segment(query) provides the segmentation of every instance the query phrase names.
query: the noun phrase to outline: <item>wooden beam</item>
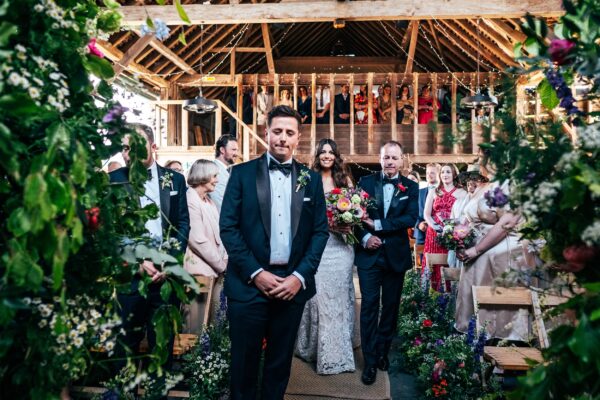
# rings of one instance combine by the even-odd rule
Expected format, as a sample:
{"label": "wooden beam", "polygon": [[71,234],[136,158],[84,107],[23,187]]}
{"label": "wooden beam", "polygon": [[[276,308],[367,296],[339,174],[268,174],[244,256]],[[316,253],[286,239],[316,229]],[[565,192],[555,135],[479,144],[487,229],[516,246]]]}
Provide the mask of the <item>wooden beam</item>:
{"label": "wooden beam", "polygon": [[128,49],[115,64],[113,68],[114,70],[114,75],[112,79],[113,82],[123,70],[127,69],[127,67],[148,45],[154,38],[154,34],[146,34],[138,39],[135,43],[128,48]]}
{"label": "wooden beam", "polygon": [[[457,127],[457,80],[456,76],[452,76],[451,95],[451,133],[455,138],[458,132]],[[457,154],[459,149],[457,145],[453,145],[452,150],[452,154]]]}
{"label": "wooden beam", "polygon": [[[265,47],[235,47],[235,51],[239,53],[261,53],[266,51]],[[232,51],[233,47],[224,47],[217,49],[213,49],[212,52],[224,52],[226,53]]]}
{"label": "wooden beam", "polygon": [[354,74],[350,74],[349,85],[350,107],[350,135],[349,140],[350,150],[350,154],[355,154],[355,98],[353,90],[354,90]]}
{"label": "wooden beam", "polygon": [[393,72],[398,64],[398,57],[369,57],[337,56],[311,56],[307,57],[284,57],[276,60],[277,71],[281,73],[311,73],[317,70],[320,72],[333,72],[337,73],[362,72],[366,71],[377,72]]}
{"label": "wooden beam", "polygon": [[418,111],[419,83],[418,78],[419,74],[414,72],[413,77],[413,108],[414,112],[413,113],[414,117],[413,124],[413,145],[414,143],[413,152],[415,155],[419,154],[418,147],[418,115],[419,109]]}
{"label": "wooden beam", "polygon": [[334,74],[329,74],[330,101],[330,106],[329,113],[330,119],[329,123],[330,127],[330,137],[333,141],[335,138],[334,122],[335,106],[335,87]]}
{"label": "wooden beam", "polygon": [[400,45],[403,49],[406,48],[412,33],[414,25],[414,21],[411,21],[402,38]]}
{"label": "wooden beam", "polygon": [[442,51],[440,43],[435,29],[431,20],[427,20],[429,27],[431,33],[434,38],[435,44],[436,44],[436,48],[439,54],[441,55],[442,53]]}
{"label": "wooden beam", "polygon": [[[169,83],[164,79],[158,76],[155,76],[152,71],[134,62],[129,62],[127,69],[135,73],[140,74],[141,79],[144,79],[159,87],[164,88],[168,87]],[[99,38],[96,43],[99,49],[104,53],[107,58],[116,63],[123,58],[123,53],[108,42]]]}
{"label": "wooden beam", "polygon": [[[316,102],[317,104],[316,97],[316,74],[312,72],[311,77],[311,125],[310,139],[311,147],[311,152],[314,152],[316,148]],[[320,89],[323,90],[323,87]]]}
{"label": "wooden beam", "polygon": [[515,30],[508,24],[498,19],[494,20],[487,18],[482,18],[483,22],[499,33],[507,36],[511,42],[515,43],[518,42],[523,42],[528,38],[525,34],[519,31]]}
{"label": "wooden beam", "polygon": [[[149,46],[158,52],[178,67],[184,72],[188,74],[195,74],[196,72],[194,69],[162,42],[152,35],[152,40],[149,42]],[[134,30],[135,33],[141,36],[141,32]]]}
{"label": "wooden beam", "polygon": [[413,28],[411,32],[411,36],[409,49],[407,57],[407,62],[405,70],[405,73],[412,73],[414,59],[418,36],[419,30],[418,31],[419,21],[413,21]]}
{"label": "wooden beam", "polygon": [[266,55],[267,64],[269,73],[275,73],[275,66],[273,57],[271,44],[269,31],[268,24],[264,23],[261,26],[262,33],[264,44]]}
{"label": "wooden beam", "polygon": [[[494,42],[506,55],[512,59],[514,59],[514,44],[505,39],[504,36],[500,34],[495,30],[491,28],[487,25],[479,23],[479,30],[483,33],[492,38]],[[469,20],[470,25],[476,28],[477,21]]]}
{"label": "wooden beam", "polygon": [[397,102],[396,97],[397,99],[397,85],[398,87],[397,78],[397,74],[392,72],[390,82],[391,80],[391,90],[392,88],[391,97],[392,101],[391,118],[391,139],[398,141],[397,124]]}
{"label": "wooden beam", "polygon": [[367,109],[368,115],[368,130],[367,134],[368,140],[368,153],[373,155],[374,143],[373,110],[373,104],[374,96],[372,95],[373,91],[373,73],[368,73],[367,82],[367,92],[366,94],[368,102],[367,105],[368,105]]}
{"label": "wooden beam", "polygon": [[[503,61],[508,65],[513,66],[519,65],[514,61],[514,55],[505,53],[497,49],[500,47],[498,43],[494,43],[489,40],[481,34],[477,35],[477,25],[473,28],[470,26],[460,21],[452,21],[457,25],[472,36],[475,44],[480,43],[481,50],[486,49],[497,58]],[[486,53],[482,51],[482,56]]]}
{"label": "wooden beam", "polygon": [[[558,17],[564,14],[561,0],[503,0],[492,2],[486,2],[479,0],[445,0],[441,6],[440,1],[416,2],[409,0],[397,0],[349,1],[343,2],[322,0],[315,2],[299,2],[291,6],[285,3],[239,4],[191,4],[183,6],[192,24],[227,24],[317,22],[330,22],[338,18],[348,21],[364,21],[397,20],[399,17],[412,20],[429,19],[452,19],[471,18],[475,16],[487,18],[518,18],[528,13],[535,16]],[[166,7],[157,5],[121,6],[119,10],[123,15],[123,26],[141,26],[148,17],[162,19],[166,24],[171,26],[184,24],[175,7]]]}

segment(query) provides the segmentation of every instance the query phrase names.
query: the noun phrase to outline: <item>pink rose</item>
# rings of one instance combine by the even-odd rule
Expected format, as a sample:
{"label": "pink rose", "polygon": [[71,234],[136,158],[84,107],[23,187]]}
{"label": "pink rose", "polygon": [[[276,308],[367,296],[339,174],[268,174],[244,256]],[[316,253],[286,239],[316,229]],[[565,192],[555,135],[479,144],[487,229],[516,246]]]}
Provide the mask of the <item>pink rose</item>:
{"label": "pink rose", "polygon": [[101,58],[104,58],[104,54],[96,47],[96,38],[91,38],[87,46],[87,48],[90,54],[94,55]]}
{"label": "pink rose", "polygon": [[548,52],[552,61],[558,65],[562,65],[566,63],[569,55],[576,44],[570,40],[566,39],[553,39],[550,44]]}
{"label": "pink rose", "polygon": [[468,236],[468,235],[470,231],[469,226],[464,224],[460,224],[462,225],[456,225],[454,229],[454,235],[459,239],[463,239]]}

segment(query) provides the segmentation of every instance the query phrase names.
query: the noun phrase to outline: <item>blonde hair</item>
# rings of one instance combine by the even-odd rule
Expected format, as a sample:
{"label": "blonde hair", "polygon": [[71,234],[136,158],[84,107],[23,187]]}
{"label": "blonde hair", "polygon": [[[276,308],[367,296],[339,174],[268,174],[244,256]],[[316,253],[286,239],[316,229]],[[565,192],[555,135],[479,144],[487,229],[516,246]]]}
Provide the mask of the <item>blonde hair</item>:
{"label": "blonde hair", "polygon": [[219,171],[217,165],[212,161],[203,159],[199,159],[194,162],[189,171],[187,181],[188,185],[193,188],[208,183],[211,179],[213,177],[217,175]]}

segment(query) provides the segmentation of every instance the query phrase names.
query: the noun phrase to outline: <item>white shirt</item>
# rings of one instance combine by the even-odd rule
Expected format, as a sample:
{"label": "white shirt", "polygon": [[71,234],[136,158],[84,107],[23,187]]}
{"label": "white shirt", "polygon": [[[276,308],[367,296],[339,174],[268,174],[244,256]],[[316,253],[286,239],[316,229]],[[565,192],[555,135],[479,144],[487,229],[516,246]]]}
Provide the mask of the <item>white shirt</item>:
{"label": "white shirt", "polygon": [[[328,87],[323,87],[325,88],[317,88],[316,92],[315,93],[317,107],[317,110],[322,110],[324,109],[326,104],[330,103],[330,91]],[[322,94],[322,100],[321,97],[321,92]]]}
{"label": "white shirt", "polygon": [[[269,170],[271,201],[271,224],[270,228],[271,232],[270,243],[270,265],[284,265],[288,264],[291,251],[292,242],[291,231],[291,217],[292,185],[292,174],[285,176],[280,170]],[[304,289],[305,287],[305,280],[298,272],[294,271],[293,273],[301,282]],[[268,162],[278,162],[268,153]],[[253,278],[264,269],[259,269],[252,274],[251,278]],[[292,164],[292,158],[281,164]]]}
{"label": "white shirt", "polygon": [[[394,195],[395,189],[394,185],[389,182],[383,185],[383,196],[384,214],[384,218],[386,217]],[[382,226],[381,221],[382,220],[378,219],[373,221],[374,223],[374,230],[379,231],[383,229]],[[366,244],[368,240],[372,235],[371,233],[367,233],[363,238],[361,242],[366,249]],[[397,174],[389,179],[399,179],[399,174]],[[382,174],[382,178],[386,176]]]}
{"label": "white shirt", "polygon": [[152,165],[148,170],[151,171],[152,179],[148,180],[144,183],[145,193],[140,199],[140,203],[142,208],[150,204],[156,204],[159,209],[159,213],[156,219],[149,220],[145,223],[145,227],[153,238],[157,238],[162,244],[163,237],[162,222],[160,210],[161,209],[160,196],[160,185],[157,166],[155,160]]}
{"label": "white shirt", "polygon": [[229,178],[230,173],[227,166],[223,162],[218,159],[215,159],[215,163],[219,169],[218,178],[218,182],[216,186],[214,191],[209,194],[210,198],[215,204],[219,213],[220,213],[224,195],[225,191]]}

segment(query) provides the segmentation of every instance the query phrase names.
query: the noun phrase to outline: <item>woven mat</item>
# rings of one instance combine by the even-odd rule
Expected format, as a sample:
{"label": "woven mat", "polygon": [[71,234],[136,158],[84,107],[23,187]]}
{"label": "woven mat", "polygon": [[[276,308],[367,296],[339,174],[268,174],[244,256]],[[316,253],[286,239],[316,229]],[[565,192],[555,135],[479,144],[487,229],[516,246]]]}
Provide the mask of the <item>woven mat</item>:
{"label": "woven mat", "polygon": [[354,373],[345,373],[334,375],[320,375],[316,374],[314,366],[296,357],[293,359],[291,375],[286,393],[285,400],[328,400],[335,399],[358,400],[387,400],[391,399],[389,378],[387,372],[378,371],[376,382],[371,386],[364,385],[361,381],[361,377],[363,366],[362,353],[358,347],[354,352],[357,368]]}

